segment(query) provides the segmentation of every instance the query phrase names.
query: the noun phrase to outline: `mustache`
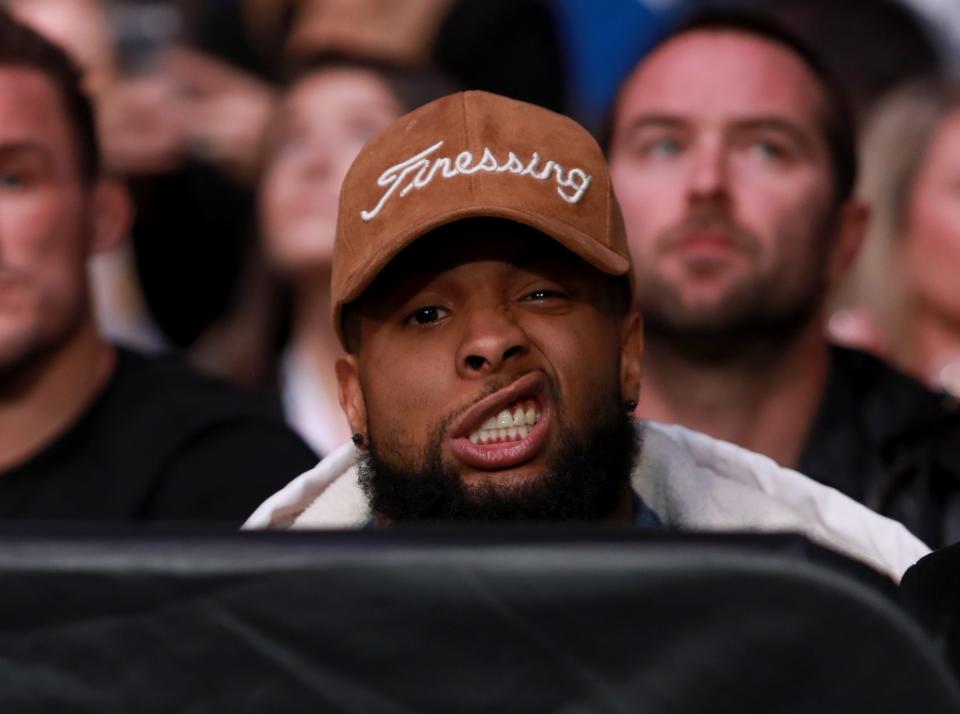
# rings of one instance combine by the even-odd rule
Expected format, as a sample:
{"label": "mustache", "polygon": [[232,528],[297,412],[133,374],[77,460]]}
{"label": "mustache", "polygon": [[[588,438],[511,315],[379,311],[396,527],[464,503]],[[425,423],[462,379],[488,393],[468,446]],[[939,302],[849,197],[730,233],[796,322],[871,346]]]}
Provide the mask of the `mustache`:
{"label": "mustache", "polygon": [[[440,440],[444,434],[448,433],[451,424],[455,422],[459,417],[478,403],[489,396],[507,387],[526,375],[537,370],[526,370],[502,376],[493,376],[484,384],[479,393],[471,397],[469,401],[455,408],[442,419],[435,431],[435,437]],[[557,386],[550,375],[546,375],[547,389],[555,404],[559,406],[558,391]]]}
{"label": "mustache", "polygon": [[761,253],[761,241],[754,232],[738,223],[725,210],[709,209],[690,212],[677,224],[664,231],[656,242],[655,249],[658,254],[667,253],[693,240],[699,234],[719,234],[728,239],[732,247],[751,256],[755,256]]}

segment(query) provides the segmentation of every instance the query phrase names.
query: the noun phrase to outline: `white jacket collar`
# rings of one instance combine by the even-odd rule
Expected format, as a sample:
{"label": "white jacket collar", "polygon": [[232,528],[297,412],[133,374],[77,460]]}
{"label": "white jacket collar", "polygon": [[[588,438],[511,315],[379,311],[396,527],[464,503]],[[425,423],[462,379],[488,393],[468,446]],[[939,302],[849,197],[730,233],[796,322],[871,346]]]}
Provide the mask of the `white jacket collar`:
{"label": "white jacket collar", "polygon": [[[800,532],[815,542],[865,562],[898,580],[909,566],[931,551],[901,524],[877,514],[835,490],[818,483],[797,472],[779,466],[769,458],[679,426],[642,421],[643,454],[632,475],[633,487],[667,526],[682,530],[715,531]],[[245,529],[287,528],[298,529],[358,528],[370,521],[369,507],[357,481],[356,449],[349,441],[263,503],[244,525]]]}

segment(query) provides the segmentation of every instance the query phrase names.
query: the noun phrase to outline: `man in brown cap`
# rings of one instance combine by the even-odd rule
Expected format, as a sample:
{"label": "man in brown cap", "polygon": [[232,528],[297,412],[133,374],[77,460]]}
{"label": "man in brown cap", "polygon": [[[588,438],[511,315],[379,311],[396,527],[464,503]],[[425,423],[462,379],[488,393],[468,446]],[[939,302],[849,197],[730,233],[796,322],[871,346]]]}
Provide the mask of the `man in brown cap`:
{"label": "man in brown cap", "polygon": [[452,96],[372,142],[349,172],[343,191],[333,277],[334,319],[350,355],[338,365],[341,399],[352,429],[362,437],[366,455],[362,477],[377,517],[387,520],[414,518],[493,518],[657,520],[629,488],[629,475],[638,444],[628,416],[639,391],[640,332],[638,315],[630,309],[630,260],[601,152],[573,121],[552,114],[544,136],[543,109],[483,93]]}
{"label": "man in brown cap", "polygon": [[927,550],[902,528],[833,491],[750,452],[680,428],[646,423],[637,428],[631,417],[640,390],[641,320],[633,305],[633,271],[619,211],[601,150],[587,132],[567,118],[534,106],[481,92],[467,92],[440,99],[401,118],[365,146],[346,176],[341,195],[332,280],[333,323],[348,354],[337,363],[340,400],[355,438],[261,506],[246,527],[340,527],[414,520],[601,520],[631,525],[713,529],[797,530],[896,575]]}

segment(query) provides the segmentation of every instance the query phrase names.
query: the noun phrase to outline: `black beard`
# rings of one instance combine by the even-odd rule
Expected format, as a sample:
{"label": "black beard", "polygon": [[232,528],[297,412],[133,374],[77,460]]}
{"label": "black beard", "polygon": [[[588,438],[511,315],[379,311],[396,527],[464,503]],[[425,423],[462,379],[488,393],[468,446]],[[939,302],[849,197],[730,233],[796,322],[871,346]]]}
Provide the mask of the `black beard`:
{"label": "black beard", "polygon": [[652,346],[657,343],[669,346],[670,350],[693,362],[711,364],[733,360],[738,362],[755,356],[762,361],[790,345],[793,339],[805,329],[820,309],[824,287],[819,285],[792,302],[770,305],[761,295],[754,304],[745,304],[739,313],[708,315],[699,320],[685,320],[651,305],[640,308],[644,318],[644,331]]}
{"label": "black beard", "polygon": [[435,433],[421,461],[426,467],[416,472],[389,464],[379,454],[374,441],[370,439],[359,463],[359,481],[377,518],[392,522],[415,521],[593,521],[611,515],[620,503],[642,448],[640,433],[617,399],[615,405],[590,411],[597,416],[607,415],[603,421],[595,421],[590,429],[579,438],[568,431],[561,432],[560,447],[542,475],[509,488],[498,487],[490,483],[465,487],[456,471],[441,462],[442,430]]}
{"label": "black beard", "polygon": [[[637,276],[638,293],[636,304],[644,319],[645,334],[688,360],[706,364],[755,358],[764,361],[791,343],[793,338],[806,328],[820,309],[827,290],[826,267],[831,242],[821,241],[816,255],[812,257],[807,278],[798,293],[784,294],[778,276],[764,274],[747,276],[732,286],[721,300],[712,305],[694,309],[684,305],[678,290],[654,272],[649,275],[639,269]],[[685,236],[698,230],[721,229],[748,255],[759,255],[760,239],[735,221],[724,208],[705,207],[694,212],[661,239],[665,249],[683,240]],[[830,212],[810,238],[831,234],[836,230],[836,213]]]}

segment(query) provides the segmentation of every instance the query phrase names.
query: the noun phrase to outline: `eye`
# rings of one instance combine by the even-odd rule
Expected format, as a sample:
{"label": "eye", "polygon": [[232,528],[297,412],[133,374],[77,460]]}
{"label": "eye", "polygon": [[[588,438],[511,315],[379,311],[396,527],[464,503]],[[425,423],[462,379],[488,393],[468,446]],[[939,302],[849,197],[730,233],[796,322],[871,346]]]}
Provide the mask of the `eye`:
{"label": "eye", "polygon": [[779,158],[785,153],[783,148],[772,142],[759,140],[754,142],[750,145],[751,151],[764,157],[771,158]]}
{"label": "eye", "polygon": [[641,153],[645,156],[651,158],[669,158],[679,155],[683,149],[682,143],[679,139],[671,137],[661,137],[644,143],[641,148]]}
{"label": "eye", "polygon": [[0,187],[5,188],[23,188],[27,183],[27,178],[21,173],[8,171],[6,172],[0,172]]}
{"label": "eye", "polygon": [[405,324],[414,325],[428,325],[433,324],[447,317],[449,313],[447,309],[438,306],[431,305],[419,307],[409,314],[405,320]]}
{"label": "eye", "polygon": [[781,140],[766,138],[755,138],[750,140],[746,144],[746,150],[750,156],[761,161],[774,162],[789,162],[795,154],[790,145]]}
{"label": "eye", "polygon": [[369,117],[358,117],[351,122],[348,129],[351,137],[364,143],[368,141],[381,131],[386,125],[385,123]]}
{"label": "eye", "polygon": [[552,299],[563,299],[568,298],[566,294],[558,290],[543,288],[532,291],[524,296],[524,300],[538,301]]}

